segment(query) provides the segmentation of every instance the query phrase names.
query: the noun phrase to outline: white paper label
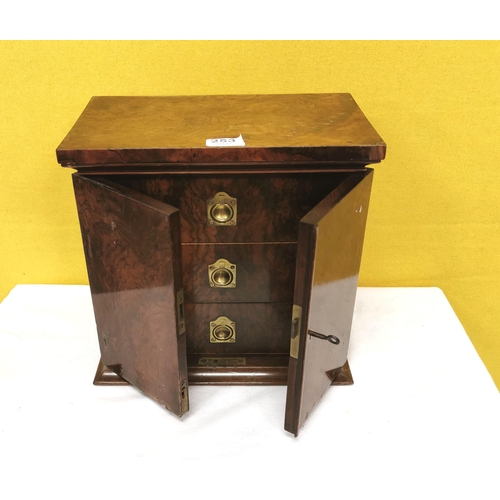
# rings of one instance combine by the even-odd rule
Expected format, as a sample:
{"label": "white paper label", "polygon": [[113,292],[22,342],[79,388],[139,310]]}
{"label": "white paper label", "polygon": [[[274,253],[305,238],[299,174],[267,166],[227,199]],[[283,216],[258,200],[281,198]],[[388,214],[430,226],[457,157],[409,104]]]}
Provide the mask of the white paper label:
{"label": "white paper label", "polygon": [[241,134],[236,138],[222,138],[206,139],[206,147],[226,147],[241,146],[245,146],[245,143],[243,139]]}

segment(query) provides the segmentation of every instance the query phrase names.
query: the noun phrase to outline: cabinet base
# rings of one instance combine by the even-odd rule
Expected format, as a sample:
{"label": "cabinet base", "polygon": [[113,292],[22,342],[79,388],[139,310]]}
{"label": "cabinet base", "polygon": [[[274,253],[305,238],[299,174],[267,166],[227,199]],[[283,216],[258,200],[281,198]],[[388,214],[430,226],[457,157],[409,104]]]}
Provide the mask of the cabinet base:
{"label": "cabinet base", "polygon": [[[188,359],[188,384],[194,385],[287,385],[288,379],[288,369],[289,355],[254,355],[230,356],[190,355]],[[100,360],[94,380],[94,385],[129,385],[129,383],[107,367]],[[339,369],[331,385],[353,385],[353,379],[347,360],[343,367]]]}

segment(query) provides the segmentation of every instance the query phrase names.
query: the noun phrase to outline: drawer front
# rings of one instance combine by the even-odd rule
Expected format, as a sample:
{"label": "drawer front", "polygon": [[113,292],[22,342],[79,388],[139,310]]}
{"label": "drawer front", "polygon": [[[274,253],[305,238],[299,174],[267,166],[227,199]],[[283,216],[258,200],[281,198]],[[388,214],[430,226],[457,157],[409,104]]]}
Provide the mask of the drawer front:
{"label": "drawer front", "polygon": [[[182,244],[182,257],[184,294],[186,302],[223,302],[273,302],[292,303],[293,297],[297,245],[293,243],[282,243],[274,244],[257,243],[253,244]],[[221,263],[221,258],[233,266]]]}
{"label": "drawer front", "polygon": [[[188,354],[248,354],[253,353],[258,354],[289,353],[292,308],[292,304],[185,304],[186,324],[186,338]],[[211,326],[219,317],[225,317],[234,323],[234,342],[211,342]]]}
{"label": "drawer front", "polygon": [[[298,221],[339,184],[346,177],[346,173],[317,173],[313,174],[252,175],[214,176],[206,175],[180,176],[156,175],[140,176],[128,175],[114,176],[115,180],[126,186],[180,209],[181,217],[181,239],[182,243],[201,242],[297,242]],[[209,224],[210,205],[210,201],[217,205],[217,193],[225,193],[235,200],[232,206],[229,201],[221,205],[229,205],[226,225]]]}

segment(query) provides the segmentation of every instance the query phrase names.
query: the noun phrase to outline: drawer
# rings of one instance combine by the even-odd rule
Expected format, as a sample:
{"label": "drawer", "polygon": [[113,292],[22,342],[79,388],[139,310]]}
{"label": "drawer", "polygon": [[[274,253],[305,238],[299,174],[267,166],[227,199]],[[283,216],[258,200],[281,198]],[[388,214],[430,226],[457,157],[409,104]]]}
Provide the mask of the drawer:
{"label": "drawer", "polygon": [[256,243],[252,244],[182,244],[183,285],[185,302],[293,302],[297,243]]}
{"label": "drawer", "polygon": [[[187,354],[194,354],[262,354],[289,353],[292,310],[292,304],[185,304]],[[235,333],[234,342],[221,342],[215,343],[210,341],[211,334],[210,329],[212,324],[218,317],[226,317],[234,323]]]}
{"label": "drawer", "polygon": [[[346,177],[346,173],[312,173],[314,174],[248,175],[200,175],[186,176],[161,174],[140,176],[132,175],[112,176],[114,181],[180,209],[181,217],[181,239],[182,243],[203,242],[297,242],[298,221],[339,184]],[[234,208],[233,225],[210,225],[208,219],[208,202],[222,192],[235,199],[235,204],[229,210],[229,218]]]}

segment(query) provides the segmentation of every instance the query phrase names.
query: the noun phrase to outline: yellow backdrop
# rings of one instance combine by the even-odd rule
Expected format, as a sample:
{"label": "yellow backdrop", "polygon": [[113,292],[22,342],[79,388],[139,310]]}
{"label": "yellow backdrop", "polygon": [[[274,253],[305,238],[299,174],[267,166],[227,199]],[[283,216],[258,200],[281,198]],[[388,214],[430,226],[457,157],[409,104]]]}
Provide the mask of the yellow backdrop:
{"label": "yellow backdrop", "polygon": [[196,94],[350,92],[388,145],[387,159],[376,167],[360,284],[366,286],[438,286],[444,290],[479,353],[500,387],[500,306],[500,263],[496,255],[499,244],[500,174],[495,162],[500,156],[500,42],[68,42],[0,42],[0,300],[18,283],[87,283],[69,170],[57,166],[55,150],[92,95],[159,95]]}

